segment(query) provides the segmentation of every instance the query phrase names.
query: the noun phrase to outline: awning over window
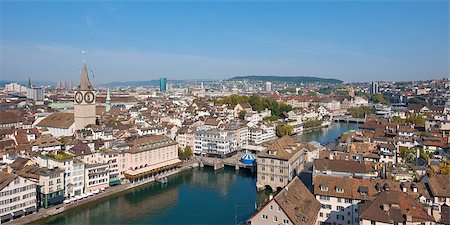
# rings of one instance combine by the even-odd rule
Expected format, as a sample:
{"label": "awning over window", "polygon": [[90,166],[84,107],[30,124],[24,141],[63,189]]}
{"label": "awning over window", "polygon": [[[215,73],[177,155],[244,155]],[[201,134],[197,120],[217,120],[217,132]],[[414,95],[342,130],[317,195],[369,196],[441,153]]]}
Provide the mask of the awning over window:
{"label": "awning over window", "polygon": [[27,208],[26,207],[25,212],[28,213],[36,212],[36,207],[34,206],[32,207]]}
{"label": "awning over window", "polygon": [[62,203],[64,199],[64,196],[62,195],[60,195],[49,199],[48,202],[49,204],[54,205],[52,204]]}
{"label": "awning over window", "polygon": [[7,214],[0,217],[2,223],[10,220],[14,218],[13,217],[12,214]]}
{"label": "awning over window", "polygon": [[14,217],[19,217],[24,215],[24,211],[22,210],[18,210],[20,211],[17,211],[13,213]]}

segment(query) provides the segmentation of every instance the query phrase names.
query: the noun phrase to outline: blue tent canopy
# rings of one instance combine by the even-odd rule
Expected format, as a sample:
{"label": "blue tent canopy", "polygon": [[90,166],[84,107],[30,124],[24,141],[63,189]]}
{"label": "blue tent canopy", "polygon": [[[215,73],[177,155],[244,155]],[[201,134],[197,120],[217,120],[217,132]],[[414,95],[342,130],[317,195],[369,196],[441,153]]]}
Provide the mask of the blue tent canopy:
{"label": "blue tent canopy", "polygon": [[240,161],[245,164],[254,164],[256,160],[256,157],[251,154],[252,153],[247,152],[244,156],[241,157]]}

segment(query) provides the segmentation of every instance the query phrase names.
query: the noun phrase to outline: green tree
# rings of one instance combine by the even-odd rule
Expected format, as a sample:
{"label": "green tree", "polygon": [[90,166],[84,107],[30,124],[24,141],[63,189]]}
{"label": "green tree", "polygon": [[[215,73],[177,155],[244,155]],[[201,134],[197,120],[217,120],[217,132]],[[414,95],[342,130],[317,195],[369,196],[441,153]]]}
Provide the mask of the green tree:
{"label": "green tree", "polygon": [[362,106],[358,107],[351,107],[346,110],[354,117],[357,118],[363,118],[367,115],[374,114],[376,110],[375,109],[374,107]]}
{"label": "green tree", "polygon": [[308,96],[312,97],[317,96],[317,93],[314,91],[309,91],[308,94]]}
{"label": "green tree", "polygon": [[286,135],[292,135],[294,131],[294,129],[291,125],[287,124],[278,124],[276,127],[276,134],[278,137],[282,137]]}
{"label": "green tree", "polygon": [[186,146],[183,152],[184,153],[184,157],[187,159],[189,159],[193,154],[192,150],[190,146]]}
{"label": "green tree", "polygon": [[378,93],[374,94],[373,94],[370,99],[371,100],[376,103],[387,104],[388,104],[388,101],[383,97],[384,96]]}
{"label": "green tree", "polygon": [[322,125],[322,120],[314,119],[310,119],[306,120],[303,124],[303,127],[306,128],[317,127]]}
{"label": "green tree", "polygon": [[238,116],[240,120],[244,120],[245,118],[245,116],[247,112],[245,110],[241,110],[239,113],[239,116]]}
{"label": "green tree", "polygon": [[413,124],[417,126],[425,126],[425,119],[422,115],[418,113],[413,113],[415,114],[412,114],[408,116],[407,115],[406,122],[412,124]]}
{"label": "green tree", "polygon": [[408,100],[408,104],[424,104],[425,102],[424,100],[417,98],[411,98],[409,99]]}

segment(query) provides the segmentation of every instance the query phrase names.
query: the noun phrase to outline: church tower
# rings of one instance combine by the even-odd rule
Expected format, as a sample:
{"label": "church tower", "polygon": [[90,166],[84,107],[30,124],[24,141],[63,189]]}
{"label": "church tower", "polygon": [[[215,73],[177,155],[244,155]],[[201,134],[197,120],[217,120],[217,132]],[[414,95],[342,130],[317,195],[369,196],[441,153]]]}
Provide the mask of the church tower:
{"label": "church tower", "polygon": [[82,65],[81,78],[79,83],[74,92],[74,111],[75,129],[78,130],[83,129],[87,125],[96,123],[96,113],[95,109],[96,109],[95,103],[96,93],[94,88],[89,80],[86,63]]}
{"label": "church tower", "polygon": [[107,112],[109,112],[111,108],[111,101],[110,92],[108,88],[107,91],[107,95],[105,103],[106,103],[105,110]]}

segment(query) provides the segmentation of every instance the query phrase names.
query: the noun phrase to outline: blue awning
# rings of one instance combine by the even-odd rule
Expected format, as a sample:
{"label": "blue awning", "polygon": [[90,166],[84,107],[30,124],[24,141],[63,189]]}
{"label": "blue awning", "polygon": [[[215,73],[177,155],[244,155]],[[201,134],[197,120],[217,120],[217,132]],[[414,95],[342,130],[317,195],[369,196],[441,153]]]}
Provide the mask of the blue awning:
{"label": "blue awning", "polygon": [[64,196],[62,195],[60,195],[49,199],[48,202],[48,203],[52,205],[62,203],[64,200]]}

